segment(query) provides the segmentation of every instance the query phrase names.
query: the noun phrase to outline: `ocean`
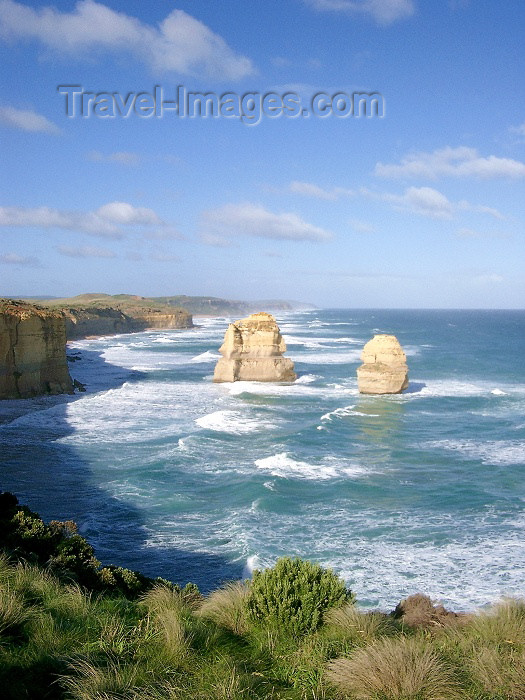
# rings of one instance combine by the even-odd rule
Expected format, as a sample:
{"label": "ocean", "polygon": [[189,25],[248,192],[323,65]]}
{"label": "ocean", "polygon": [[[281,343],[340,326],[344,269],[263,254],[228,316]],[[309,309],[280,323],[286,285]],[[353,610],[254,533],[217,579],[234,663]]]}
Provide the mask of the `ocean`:
{"label": "ocean", "polygon": [[[289,385],[243,382],[216,385],[211,378],[229,318],[203,318],[196,329],[146,332],[72,342],[68,347],[71,375],[88,386],[85,394],[0,402],[0,489],[11,491],[45,519],[74,519],[93,546],[99,559],[183,583],[194,580],[204,592],[270,564],[283,555],[304,557],[333,569],[355,593],[360,606],[388,611],[409,594],[423,592],[455,610],[470,611],[507,595],[525,595],[525,311],[341,310],[291,312],[276,316],[299,378]],[[357,392],[356,371],[362,346],[376,333],[395,333],[408,356],[410,387],[402,396],[363,396]]]}

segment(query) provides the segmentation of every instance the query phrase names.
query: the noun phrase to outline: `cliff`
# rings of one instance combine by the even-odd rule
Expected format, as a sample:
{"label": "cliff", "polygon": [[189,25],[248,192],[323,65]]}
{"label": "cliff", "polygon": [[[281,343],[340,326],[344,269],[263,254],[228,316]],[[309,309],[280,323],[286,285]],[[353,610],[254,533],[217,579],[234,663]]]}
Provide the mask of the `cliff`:
{"label": "cliff", "polygon": [[63,313],[66,320],[67,339],[78,339],[90,336],[109,335],[142,331],[148,329],[181,329],[193,327],[192,315],[186,310],[155,302],[150,299],[137,296],[125,295],[86,294],[68,299],[55,299],[44,302],[47,306]]}
{"label": "cliff", "polygon": [[275,320],[271,314],[261,312],[230,324],[225,334],[224,342],[220,349],[222,356],[218,361],[215,369],[214,382],[255,381],[273,382],[282,381],[294,381],[296,377],[292,360],[282,356],[286,349],[285,343]]}
{"label": "cliff", "polygon": [[65,322],[62,314],[37,306],[11,300],[0,300],[0,399],[15,398],[24,398],[44,394],[73,393],[73,386],[68,371],[65,348],[66,344]]}
{"label": "cliff", "polygon": [[375,336],[364,346],[361,358],[363,363],[357,370],[359,392],[365,394],[393,394],[400,393],[408,387],[408,370],[405,353],[395,335],[380,334]]}
{"label": "cliff", "polygon": [[85,338],[91,336],[113,335],[123,333],[139,332],[148,329],[180,329],[193,327],[192,316],[183,310],[177,309],[166,311],[151,309],[125,312],[117,308],[105,307],[100,308],[94,307],[71,307],[61,309],[65,317],[66,323],[66,332],[68,340]]}
{"label": "cliff", "polygon": [[254,312],[261,308],[266,308],[276,311],[286,311],[301,310],[315,308],[312,305],[294,301],[278,300],[251,301],[231,300],[214,297],[192,296],[178,295],[152,298],[155,302],[181,307],[196,315],[217,316],[223,315],[228,316],[246,315]]}

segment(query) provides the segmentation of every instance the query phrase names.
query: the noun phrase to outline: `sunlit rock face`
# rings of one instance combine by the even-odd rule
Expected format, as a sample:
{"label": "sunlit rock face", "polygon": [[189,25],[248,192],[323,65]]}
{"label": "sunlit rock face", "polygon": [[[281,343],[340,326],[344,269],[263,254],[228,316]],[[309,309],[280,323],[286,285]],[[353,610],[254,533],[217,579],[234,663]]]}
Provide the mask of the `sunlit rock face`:
{"label": "sunlit rock face", "polygon": [[223,344],[220,349],[222,356],[218,361],[215,369],[214,382],[254,381],[267,382],[290,382],[296,379],[293,361],[283,356],[286,346],[274,317],[270,313],[260,312],[230,324],[226,332]]}
{"label": "sunlit rock face", "polygon": [[45,394],[73,393],[73,386],[67,366],[65,320],[61,313],[47,310],[37,306],[10,300],[0,300],[0,399],[13,398],[24,398]]}
{"label": "sunlit rock face", "polygon": [[400,393],[408,387],[408,369],[406,361],[406,356],[398,340],[394,335],[380,334],[373,337],[364,347],[361,357],[363,363],[357,370],[358,388],[360,393],[367,394],[395,394]]}

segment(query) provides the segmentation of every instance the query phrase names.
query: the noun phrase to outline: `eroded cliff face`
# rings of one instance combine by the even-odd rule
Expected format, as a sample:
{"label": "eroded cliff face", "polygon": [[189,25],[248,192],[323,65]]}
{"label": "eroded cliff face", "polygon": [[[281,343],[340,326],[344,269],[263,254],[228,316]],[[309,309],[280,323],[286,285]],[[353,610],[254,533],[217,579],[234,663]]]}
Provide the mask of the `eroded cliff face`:
{"label": "eroded cliff face", "polygon": [[125,312],[117,308],[105,307],[74,307],[62,309],[66,320],[66,332],[68,340],[79,339],[91,336],[113,335],[123,333],[139,332],[148,329],[180,329],[193,327],[192,315],[181,309],[175,309],[167,311],[152,309],[129,310]]}
{"label": "eroded cliff face", "polygon": [[363,364],[357,369],[358,387],[360,393],[367,394],[393,394],[400,393],[408,387],[408,369],[406,361],[406,356],[397,338],[393,335],[381,334],[375,336],[364,346],[361,358]]}
{"label": "eroded cliff face", "polygon": [[15,398],[25,398],[45,394],[73,393],[73,387],[67,366],[65,321],[62,314],[25,303],[8,300],[0,300],[0,399]]}
{"label": "eroded cliff face", "polygon": [[273,382],[292,381],[296,379],[293,361],[289,358],[283,357],[286,347],[274,317],[270,314],[261,312],[230,324],[226,332],[223,344],[219,350],[223,356],[217,363],[214,374],[214,382],[254,381]]}

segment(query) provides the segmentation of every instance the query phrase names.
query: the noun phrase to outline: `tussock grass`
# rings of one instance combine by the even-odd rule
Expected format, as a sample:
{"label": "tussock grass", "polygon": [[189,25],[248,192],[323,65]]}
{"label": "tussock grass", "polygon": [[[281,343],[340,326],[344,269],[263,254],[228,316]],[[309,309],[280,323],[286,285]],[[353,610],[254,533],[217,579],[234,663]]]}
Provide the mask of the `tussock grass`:
{"label": "tussock grass", "polygon": [[[350,592],[331,574],[297,560],[285,560],[272,571],[258,574],[252,582],[230,582],[204,599],[191,583],[183,589],[160,579],[139,599],[120,585],[103,591],[96,585],[87,590],[62,573],[59,579],[48,570],[24,563],[13,564],[0,552],[0,697],[4,700],[36,699],[59,700],[329,700],[341,699],[366,700],[525,700],[525,600],[506,600],[481,613],[457,616],[418,593],[402,601],[393,615],[359,611]],[[112,567],[110,573],[116,577],[120,569]]]}
{"label": "tussock grass", "polygon": [[352,642],[358,646],[381,637],[394,634],[397,629],[391,618],[384,614],[376,612],[361,612],[352,603],[345,606],[328,611],[325,621],[326,632],[330,637]]}
{"label": "tussock grass", "polygon": [[179,611],[184,607],[185,603],[184,599],[180,591],[169,587],[163,584],[157,584],[140,597],[140,602],[150,613],[159,614],[168,610],[170,611],[174,610]]}
{"label": "tussock grass", "polygon": [[498,698],[522,700],[525,696],[525,599],[506,599],[483,612],[470,616],[463,629],[451,635],[451,640],[459,648],[464,663],[474,682],[491,698]]}
{"label": "tussock grass", "polygon": [[436,651],[420,639],[403,637],[396,639],[385,638],[355,651],[350,658],[340,658],[328,663],[327,679],[346,696],[360,700],[451,700],[463,697],[451,671],[439,657]]}
{"label": "tussock grass", "polygon": [[32,616],[32,610],[26,606],[23,598],[18,592],[13,590],[12,590],[9,585],[0,587],[0,637],[5,636],[19,632],[24,623]]}
{"label": "tussock grass", "polygon": [[214,622],[221,627],[225,628],[238,635],[243,635],[248,631],[249,627],[246,610],[246,604],[249,594],[249,588],[246,582],[238,581],[229,583],[210,594],[204,601],[198,611],[198,615],[203,618]]}
{"label": "tussock grass", "polygon": [[111,663],[104,667],[97,666],[87,660],[81,660],[73,661],[70,666],[71,675],[62,677],[61,682],[62,687],[66,690],[68,697],[77,700],[133,700],[136,696],[136,683],[138,672],[136,666],[128,664],[124,665]]}
{"label": "tussock grass", "polygon": [[525,599],[505,599],[487,610],[471,617],[469,623],[465,629],[465,636],[473,642],[480,642],[505,648],[511,647],[525,649]]}

